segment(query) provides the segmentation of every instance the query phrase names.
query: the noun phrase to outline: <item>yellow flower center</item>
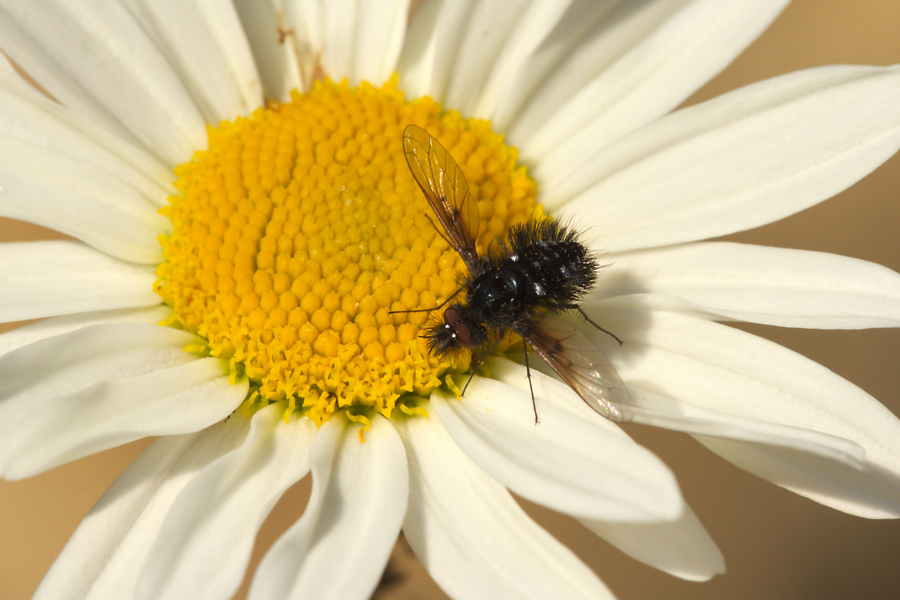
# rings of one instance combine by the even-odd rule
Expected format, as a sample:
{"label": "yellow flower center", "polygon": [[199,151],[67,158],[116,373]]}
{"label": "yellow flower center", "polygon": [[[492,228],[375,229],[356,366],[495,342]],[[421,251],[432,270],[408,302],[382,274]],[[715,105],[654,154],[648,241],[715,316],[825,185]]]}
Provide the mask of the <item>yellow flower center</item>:
{"label": "yellow flower center", "polygon": [[169,323],[207,339],[209,355],[230,359],[234,374],[246,374],[252,383],[249,403],[286,402],[289,411],[300,410],[319,424],[339,409],[358,415],[370,409],[387,416],[407,397],[427,397],[447,373],[467,369],[470,356],[436,358],[418,333],[430,317],[428,312],[388,313],[436,306],[458,290],[462,260],[427,220],[431,210],[409,171],[402,149],[402,133],[407,124],[417,124],[439,140],[461,166],[479,208],[482,223],[479,244],[483,249],[510,225],[533,216],[536,186],[517,163],[517,150],[506,146],[486,121],[466,120],[426,97],[407,103],[393,80],[379,89],[366,84],[353,88],[323,80],[309,94],[294,93],[290,103],[270,105],[248,117],[209,128],[209,148],[176,169],[178,194],[161,212],[173,221],[173,233],[161,239],[164,259],[157,272],[157,291],[174,311]]}

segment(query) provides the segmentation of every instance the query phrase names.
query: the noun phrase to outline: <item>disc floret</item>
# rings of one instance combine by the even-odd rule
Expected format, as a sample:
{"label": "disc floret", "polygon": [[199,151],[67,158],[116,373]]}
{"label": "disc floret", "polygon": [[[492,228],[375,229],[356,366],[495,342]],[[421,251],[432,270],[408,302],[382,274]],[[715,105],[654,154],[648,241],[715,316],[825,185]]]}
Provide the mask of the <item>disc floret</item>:
{"label": "disc floret", "polygon": [[429,97],[407,103],[393,80],[379,89],[366,84],[353,88],[325,80],[317,82],[309,94],[293,93],[291,103],[273,103],[249,116],[208,128],[209,147],[176,169],[178,193],[161,212],[172,220],[172,233],[161,239],[165,261],[158,267],[156,290],[174,311],[168,322],[207,339],[209,355],[230,359],[233,371],[245,373],[253,383],[248,405],[285,402],[289,412],[300,410],[320,424],[337,410],[375,411],[388,417],[405,396],[427,396],[449,373],[466,369],[469,355],[435,358],[419,334],[429,316],[427,312],[387,313],[436,306],[457,290],[461,260],[427,220],[428,208],[406,165],[400,141],[404,127],[412,122],[428,130],[446,146],[460,164],[478,203],[482,226],[479,244],[485,246],[510,225],[532,216],[536,187],[523,168],[516,166],[517,152],[490,130],[489,122],[463,119],[457,112],[446,112]]}

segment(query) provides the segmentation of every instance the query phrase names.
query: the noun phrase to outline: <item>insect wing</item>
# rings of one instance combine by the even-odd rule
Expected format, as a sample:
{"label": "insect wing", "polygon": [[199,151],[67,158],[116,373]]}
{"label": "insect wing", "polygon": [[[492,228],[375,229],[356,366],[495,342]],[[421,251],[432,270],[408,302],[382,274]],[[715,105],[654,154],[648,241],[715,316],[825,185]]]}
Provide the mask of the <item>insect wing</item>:
{"label": "insect wing", "polygon": [[617,422],[627,422],[633,417],[629,408],[631,401],[624,384],[605,355],[589,338],[577,331],[564,320],[552,317],[545,317],[535,325],[525,337],[526,341],[541,357],[591,408],[604,417]]}
{"label": "insect wing", "polygon": [[458,165],[447,150],[432,136],[423,129],[414,125],[408,125],[404,133],[403,140],[405,157],[414,178],[422,190],[453,246],[470,269],[476,262],[478,258],[475,244],[479,228],[479,218],[477,205],[469,192],[467,181]]}

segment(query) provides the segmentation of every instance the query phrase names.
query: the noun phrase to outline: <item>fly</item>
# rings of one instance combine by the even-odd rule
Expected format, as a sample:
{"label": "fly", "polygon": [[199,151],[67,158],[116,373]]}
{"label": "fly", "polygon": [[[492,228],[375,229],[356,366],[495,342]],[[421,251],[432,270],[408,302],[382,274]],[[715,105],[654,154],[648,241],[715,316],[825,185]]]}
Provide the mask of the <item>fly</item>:
{"label": "fly", "polygon": [[[531,347],[594,411],[611,420],[622,422],[630,419],[628,392],[611,363],[594,343],[556,315],[568,310],[577,311],[587,322],[622,343],[620,339],[593,322],[580,307],[581,301],[596,281],[599,265],[574,230],[554,219],[535,219],[510,227],[500,239],[496,252],[480,255],[475,244],[480,226],[477,206],[470,193],[463,173],[451,155],[434,137],[418,126],[408,125],[403,136],[404,153],[412,174],[428,201],[446,235],[445,239],[460,255],[468,270],[459,290],[440,305],[423,311],[436,310],[450,304],[444,311],[442,322],[432,326],[426,332],[430,349],[436,356],[448,355],[462,348],[483,350],[473,372],[509,330],[522,336],[529,387],[531,382],[527,345]],[[451,302],[460,292],[465,292],[465,303]],[[537,424],[538,416],[532,387],[531,394]]]}

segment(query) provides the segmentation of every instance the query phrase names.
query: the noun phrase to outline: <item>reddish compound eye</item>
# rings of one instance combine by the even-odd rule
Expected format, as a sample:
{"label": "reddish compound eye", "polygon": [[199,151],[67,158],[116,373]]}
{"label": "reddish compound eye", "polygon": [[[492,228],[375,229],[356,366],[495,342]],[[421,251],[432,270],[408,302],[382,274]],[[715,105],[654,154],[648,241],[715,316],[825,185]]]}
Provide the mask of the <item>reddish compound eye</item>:
{"label": "reddish compound eye", "polygon": [[453,306],[445,310],[444,317],[445,323],[453,332],[460,345],[467,348],[475,348],[479,345],[467,324],[461,318],[458,311]]}

